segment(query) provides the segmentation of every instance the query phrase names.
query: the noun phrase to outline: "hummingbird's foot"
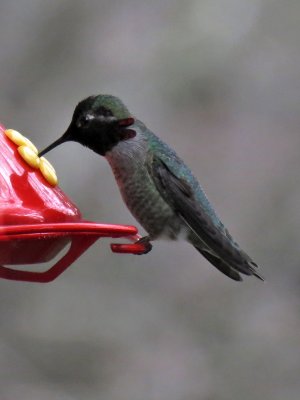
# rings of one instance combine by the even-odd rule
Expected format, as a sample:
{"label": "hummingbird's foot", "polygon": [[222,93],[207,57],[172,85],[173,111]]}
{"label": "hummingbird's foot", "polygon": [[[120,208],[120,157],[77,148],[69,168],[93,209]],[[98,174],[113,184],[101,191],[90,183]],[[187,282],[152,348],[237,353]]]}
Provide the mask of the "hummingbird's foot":
{"label": "hummingbird's foot", "polygon": [[153,246],[152,245],[150,242],[150,237],[148,236],[146,236],[141,238],[134,243],[139,244],[143,244],[144,250],[142,253],[139,253],[139,255],[142,254],[146,254],[150,252],[151,251]]}

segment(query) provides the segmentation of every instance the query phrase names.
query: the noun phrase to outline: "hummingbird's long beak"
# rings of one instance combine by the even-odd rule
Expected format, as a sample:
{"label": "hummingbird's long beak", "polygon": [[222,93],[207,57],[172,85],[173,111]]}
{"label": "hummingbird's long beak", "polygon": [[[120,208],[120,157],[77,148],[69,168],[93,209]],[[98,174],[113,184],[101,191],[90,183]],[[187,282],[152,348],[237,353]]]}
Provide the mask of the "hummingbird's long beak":
{"label": "hummingbird's long beak", "polygon": [[47,153],[54,148],[61,144],[65,142],[70,141],[70,137],[71,137],[69,129],[68,129],[62,136],[47,147],[41,151],[39,152],[38,156],[40,157]]}

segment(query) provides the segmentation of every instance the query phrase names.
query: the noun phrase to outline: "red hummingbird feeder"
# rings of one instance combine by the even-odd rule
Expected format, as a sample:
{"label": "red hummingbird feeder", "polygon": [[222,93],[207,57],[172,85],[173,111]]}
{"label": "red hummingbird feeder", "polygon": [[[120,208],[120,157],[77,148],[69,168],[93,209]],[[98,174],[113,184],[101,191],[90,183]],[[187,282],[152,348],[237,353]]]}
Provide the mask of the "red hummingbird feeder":
{"label": "red hummingbird feeder", "polygon": [[[6,130],[0,124],[0,268],[0,277],[6,279],[33,282],[49,282],[54,280],[64,271],[92,245],[99,239],[104,237],[117,238],[126,237],[132,243],[124,244],[111,244],[112,252],[120,253],[142,254],[146,252],[145,244],[136,242],[139,238],[137,229],[133,226],[96,223],[83,220],[79,209],[56,184],[56,177],[54,169],[45,158],[38,159],[36,147],[27,139],[17,132],[12,130]],[[48,270],[41,272],[22,270],[9,267],[13,265],[36,264],[51,261],[67,244],[71,244],[67,253]]]}

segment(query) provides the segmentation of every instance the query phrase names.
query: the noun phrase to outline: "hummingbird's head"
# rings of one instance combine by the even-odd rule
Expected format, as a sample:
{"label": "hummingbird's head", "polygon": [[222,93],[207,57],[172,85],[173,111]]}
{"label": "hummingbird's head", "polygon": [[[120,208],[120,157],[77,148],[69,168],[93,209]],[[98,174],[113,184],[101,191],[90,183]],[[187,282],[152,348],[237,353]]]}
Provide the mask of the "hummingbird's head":
{"label": "hummingbird's head", "polygon": [[58,139],[38,154],[41,156],[63,143],[69,141],[75,141],[91,149],[99,154],[103,155],[121,141],[130,139],[137,134],[133,129],[127,129],[135,122],[134,118],[119,98],[111,95],[98,95],[96,96],[91,96],[81,101],[76,107],[73,114],[72,120],[66,132]]}

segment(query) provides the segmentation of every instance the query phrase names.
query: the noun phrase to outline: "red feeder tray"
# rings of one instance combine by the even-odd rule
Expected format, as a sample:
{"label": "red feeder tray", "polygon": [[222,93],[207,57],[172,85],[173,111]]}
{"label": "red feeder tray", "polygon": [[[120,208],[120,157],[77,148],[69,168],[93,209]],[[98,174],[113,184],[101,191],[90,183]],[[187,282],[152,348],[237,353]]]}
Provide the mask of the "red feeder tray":
{"label": "red feeder tray", "polygon": [[[63,192],[58,186],[53,187],[47,182],[38,169],[34,169],[27,164],[18,153],[17,145],[7,138],[4,132],[4,127],[0,125],[0,255],[0,265],[35,264],[49,261],[55,257],[67,244],[71,243],[70,247],[66,254],[53,266],[49,270],[42,272],[19,270],[4,266],[0,266],[0,277],[5,279],[34,282],[51,282],[67,268],[86,250],[101,237],[108,237],[115,238],[126,237],[132,242],[136,242],[139,238],[135,226],[105,224],[83,221],[79,210]],[[111,244],[112,252],[123,253],[142,254],[146,252],[145,244],[140,243],[130,243],[126,244]]]}

